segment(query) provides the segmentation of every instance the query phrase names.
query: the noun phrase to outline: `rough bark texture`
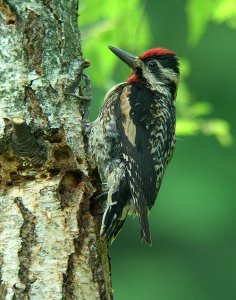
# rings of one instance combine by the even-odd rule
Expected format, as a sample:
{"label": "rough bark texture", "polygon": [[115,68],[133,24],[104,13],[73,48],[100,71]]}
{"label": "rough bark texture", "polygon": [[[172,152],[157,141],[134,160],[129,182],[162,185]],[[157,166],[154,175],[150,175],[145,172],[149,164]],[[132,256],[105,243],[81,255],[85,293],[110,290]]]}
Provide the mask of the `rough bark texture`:
{"label": "rough bark texture", "polygon": [[83,122],[88,102],[82,86],[88,84],[83,75],[83,68],[86,64],[80,51],[80,38],[77,26],[77,0],[33,0],[29,1],[17,0],[0,0],[0,185],[0,299],[40,299],[83,299],[87,300],[100,299],[112,299],[112,291],[110,277],[110,270],[107,246],[99,237],[100,218],[96,212],[96,207],[91,213],[91,202],[100,185],[96,172],[90,169],[86,155],[86,139],[83,128]]}

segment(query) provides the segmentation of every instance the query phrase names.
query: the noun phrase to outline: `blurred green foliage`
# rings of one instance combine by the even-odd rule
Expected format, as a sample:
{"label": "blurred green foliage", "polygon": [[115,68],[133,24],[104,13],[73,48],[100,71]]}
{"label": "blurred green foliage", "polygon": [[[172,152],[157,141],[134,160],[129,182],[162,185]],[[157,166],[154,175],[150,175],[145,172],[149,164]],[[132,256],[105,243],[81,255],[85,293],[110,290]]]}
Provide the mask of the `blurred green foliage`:
{"label": "blurred green foliage", "polygon": [[202,133],[206,135],[214,135],[221,144],[227,146],[232,143],[232,137],[230,133],[229,125],[226,121],[219,118],[215,119],[209,118],[209,115],[212,113],[213,109],[212,105],[208,102],[204,101],[193,101],[191,94],[185,80],[189,76],[190,70],[190,65],[188,61],[184,59],[180,59],[181,72],[181,76],[180,85],[178,93],[176,102],[177,110],[177,124],[176,128],[177,136],[195,135],[199,133]]}
{"label": "blurred green foliage", "polygon": [[226,22],[228,26],[233,27],[231,28],[236,28],[236,0],[207,0],[209,1],[201,0],[189,0],[187,4],[187,8],[189,27],[189,39],[192,44],[196,44],[200,39],[204,32],[208,23],[212,21],[214,22],[221,23]]}
{"label": "blurred green foliage", "polygon": [[[107,47],[109,45],[118,45],[132,51],[132,47],[136,50],[144,49],[148,44],[150,40],[150,32],[147,17],[143,12],[144,7],[139,7],[139,0],[120,1],[116,0],[109,1],[91,0],[82,0],[80,3],[80,12],[79,25],[81,30],[83,51],[89,59],[91,61],[93,70],[90,75],[93,85],[104,88],[106,90],[112,84],[113,75],[117,60],[115,56],[108,52]],[[142,28],[140,31],[137,26],[139,21]]]}
{"label": "blurred green foliage", "polygon": [[[92,64],[89,74],[92,82],[94,99],[91,109],[91,120],[96,117],[103,102],[103,98],[106,93],[114,84],[123,80],[127,77],[128,72],[122,64],[114,55],[108,52],[107,47],[109,44],[118,46],[136,54],[140,54],[150,47],[151,32],[147,14],[145,12],[145,2],[141,6],[141,1],[137,0],[120,1],[116,0],[110,1],[86,0],[80,1],[80,12],[79,25],[81,30],[83,51]],[[222,145],[230,145],[232,141],[228,123],[220,118],[214,119],[208,118],[213,109],[209,102],[199,100],[194,102],[185,80],[190,75],[190,64],[185,58],[180,59],[181,71],[181,80],[177,100],[177,136],[194,135],[200,133],[208,135],[214,135]],[[224,18],[229,18],[229,13],[227,9],[231,3],[231,8],[234,2],[228,0],[208,1],[190,0],[188,4],[189,28],[191,28],[191,37],[196,41],[203,32],[204,27],[211,17],[212,10],[212,6],[214,6],[214,15],[217,20],[224,20],[219,11],[222,6]],[[119,69],[127,71],[120,72],[119,76],[114,75]],[[213,5],[217,1],[218,6]]]}

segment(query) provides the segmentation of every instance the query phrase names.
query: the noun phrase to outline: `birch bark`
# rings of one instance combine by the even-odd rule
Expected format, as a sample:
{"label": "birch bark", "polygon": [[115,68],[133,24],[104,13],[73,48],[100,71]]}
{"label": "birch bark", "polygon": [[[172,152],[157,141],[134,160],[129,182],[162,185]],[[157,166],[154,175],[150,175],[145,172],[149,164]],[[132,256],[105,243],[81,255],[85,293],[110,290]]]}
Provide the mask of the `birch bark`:
{"label": "birch bark", "polygon": [[77,0],[0,0],[0,212],[0,300],[21,299],[40,299],[83,299],[87,300],[100,299],[112,299],[112,293],[107,245],[99,238],[100,217],[95,208],[91,211],[91,202],[94,195],[100,188],[100,182],[96,172],[90,168],[87,158],[86,141],[83,124],[87,112],[89,84],[83,74],[83,68],[88,65],[82,56],[80,38],[77,23]]}

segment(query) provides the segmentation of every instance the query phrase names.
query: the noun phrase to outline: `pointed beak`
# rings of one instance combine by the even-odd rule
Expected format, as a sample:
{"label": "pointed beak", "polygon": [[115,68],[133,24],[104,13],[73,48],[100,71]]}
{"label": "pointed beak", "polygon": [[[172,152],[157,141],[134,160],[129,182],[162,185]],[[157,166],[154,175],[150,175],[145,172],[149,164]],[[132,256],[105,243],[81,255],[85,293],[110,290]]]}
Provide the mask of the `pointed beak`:
{"label": "pointed beak", "polygon": [[138,57],[131,54],[123,50],[113,46],[108,46],[109,49],[118,57],[130,67],[131,68],[135,70]]}

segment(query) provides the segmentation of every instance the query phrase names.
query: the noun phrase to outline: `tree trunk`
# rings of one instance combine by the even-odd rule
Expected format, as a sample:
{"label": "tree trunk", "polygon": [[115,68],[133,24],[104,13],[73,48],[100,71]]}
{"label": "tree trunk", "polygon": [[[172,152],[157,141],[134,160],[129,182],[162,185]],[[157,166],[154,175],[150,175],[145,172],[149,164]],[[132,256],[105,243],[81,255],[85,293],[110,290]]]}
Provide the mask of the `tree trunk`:
{"label": "tree trunk", "polygon": [[91,209],[91,200],[101,187],[97,173],[90,168],[87,157],[86,138],[83,125],[86,118],[89,96],[83,93],[89,93],[89,81],[83,74],[83,70],[88,64],[82,57],[79,32],[77,26],[77,0],[6,0],[0,0],[0,180],[1,184],[0,193],[0,299],[36,299],[71,299],[83,299],[87,300],[100,299],[112,299],[112,293],[107,244],[99,237],[100,217],[96,208]]}

